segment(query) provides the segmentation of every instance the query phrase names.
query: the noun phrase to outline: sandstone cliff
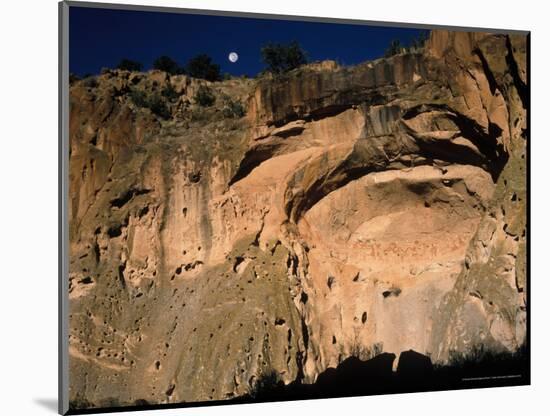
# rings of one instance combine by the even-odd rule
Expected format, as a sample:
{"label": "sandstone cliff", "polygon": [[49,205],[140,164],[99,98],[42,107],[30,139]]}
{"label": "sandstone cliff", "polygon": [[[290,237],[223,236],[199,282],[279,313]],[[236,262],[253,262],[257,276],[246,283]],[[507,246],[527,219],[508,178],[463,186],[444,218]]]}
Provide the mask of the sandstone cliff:
{"label": "sandstone cliff", "polygon": [[[424,52],[402,54],[345,68],[330,62],[309,65],[282,76],[232,80],[214,83],[153,71],[145,74],[111,70],[97,77],[97,82],[76,81],[70,87],[70,395],[75,406],[102,406],[218,400],[246,395],[262,375],[274,372],[281,381],[313,383],[321,372],[353,355],[365,360],[383,351],[396,354],[412,349],[442,364],[481,345],[493,350],[515,351],[525,342],[526,266],[526,48],[525,37],[433,31]],[[177,95],[165,120],[130,100],[131,91],[156,92],[171,84]],[[201,107],[192,101],[200,85],[208,84],[217,98],[213,107]],[[247,116],[228,118],[223,108],[228,99],[246,102]]]}

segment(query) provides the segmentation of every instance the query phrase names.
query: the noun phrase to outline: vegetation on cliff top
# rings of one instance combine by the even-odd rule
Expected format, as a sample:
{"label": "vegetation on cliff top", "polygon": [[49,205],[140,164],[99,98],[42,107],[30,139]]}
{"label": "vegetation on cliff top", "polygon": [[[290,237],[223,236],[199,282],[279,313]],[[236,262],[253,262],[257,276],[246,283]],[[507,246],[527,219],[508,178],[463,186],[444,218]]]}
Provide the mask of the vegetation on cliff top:
{"label": "vegetation on cliff top", "polygon": [[125,58],[123,58],[119,63],[116,68],[122,70],[134,71],[138,72],[142,70],[143,66],[140,62],[135,61]]}
{"label": "vegetation on cliff top", "polygon": [[211,57],[206,54],[200,54],[188,61],[186,68],[186,73],[190,76],[195,78],[204,79],[210,81],[221,81],[220,65],[213,62]]}
{"label": "vegetation on cliff top", "polygon": [[390,57],[402,53],[412,52],[416,52],[420,50],[424,47],[425,43],[428,39],[429,35],[429,31],[422,31],[418,36],[412,39],[408,45],[404,45],[397,39],[392,40],[388,46],[384,54],[384,57]]}
{"label": "vegetation on cliff top", "polygon": [[[225,81],[233,78],[230,74],[221,72],[221,66],[212,59],[208,54],[200,53],[192,58],[184,65],[180,65],[176,59],[166,55],[161,55],[152,62],[152,69],[163,71],[171,75],[185,74],[193,78],[202,79],[212,82]],[[277,43],[268,43],[261,48],[260,52],[262,61],[266,67],[258,75],[269,73],[277,75],[286,73],[292,70],[309,63],[307,51],[295,40],[287,44]],[[429,31],[423,31],[407,44],[401,43],[398,39],[392,40],[384,53],[383,57],[387,58],[402,53],[413,53],[422,50],[429,36]],[[144,65],[140,62],[127,58],[122,58],[114,68],[138,73],[144,69]],[[82,78],[72,73],[69,78],[71,83]],[[86,74],[82,79],[89,78],[92,74]]]}
{"label": "vegetation on cliff top", "polygon": [[262,59],[266,66],[266,71],[276,74],[280,74],[289,71],[307,63],[307,55],[304,49],[295,41],[294,41],[287,45],[270,43],[264,46],[261,50]]}

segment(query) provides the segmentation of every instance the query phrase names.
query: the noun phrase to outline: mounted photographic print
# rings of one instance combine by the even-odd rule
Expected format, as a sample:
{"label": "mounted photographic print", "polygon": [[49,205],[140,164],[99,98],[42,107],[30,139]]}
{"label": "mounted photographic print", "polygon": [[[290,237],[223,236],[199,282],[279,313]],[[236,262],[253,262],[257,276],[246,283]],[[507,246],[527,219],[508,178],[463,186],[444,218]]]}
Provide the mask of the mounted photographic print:
{"label": "mounted photographic print", "polygon": [[529,32],[238,13],[62,1],[60,5],[60,239],[60,413],[73,413],[309,399],[529,384]]}

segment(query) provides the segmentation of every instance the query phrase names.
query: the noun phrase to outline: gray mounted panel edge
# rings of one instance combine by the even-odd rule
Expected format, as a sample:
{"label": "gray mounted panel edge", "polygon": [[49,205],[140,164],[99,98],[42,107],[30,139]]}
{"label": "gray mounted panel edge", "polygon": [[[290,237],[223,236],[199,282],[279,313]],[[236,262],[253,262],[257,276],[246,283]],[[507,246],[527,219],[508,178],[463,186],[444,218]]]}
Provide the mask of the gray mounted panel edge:
{"label": "gray mounted panel edge", "polygon": [[237,17],[262,19],[283,20],[325,23],[350,24],[401,28],[430,29],[438,29],[454,31],[468,31],[489,32],[497,34],[510,34],[525,35],[531,32],[528,30],[524,30],[459,26],[431,24],[425,23],[421,24],[406,22],[393,22],[364,20],[315,16],[288,15],[235,11],[194,9],[175,7],[122,4],[93,2],[85,2],[68,0],[63,2],[70,6],[92,8],[99,8],[134,11],[158,12],[188,14],[194,14],[214,16]]}
{"label": "gray mounted panel edge", "polygon": [[58,305],[59,311],[58,326],[58,412],[63,415],[69,411],[69,388],[68,317],[69,313],[68,280],[69,254],[68,250],[69,234],[68,209],[68,195],[69,131],[69,66],[68,45],[69,5],[65,2],[59,2],[58,7],[58,63],[59,67],[58,76],[58,121],[59,125],[58,150],[58,270],[59,274],[58,291]]}

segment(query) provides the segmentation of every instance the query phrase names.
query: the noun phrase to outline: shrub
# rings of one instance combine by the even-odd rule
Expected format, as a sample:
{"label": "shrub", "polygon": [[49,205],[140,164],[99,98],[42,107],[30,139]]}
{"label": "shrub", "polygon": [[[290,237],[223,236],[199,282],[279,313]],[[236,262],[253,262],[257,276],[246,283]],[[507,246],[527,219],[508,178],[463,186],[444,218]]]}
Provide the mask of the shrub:
{"label": "shrub", "polygon": [[396,39],[391,41],[390,44],[386,50],[384,56],[387,57],[393,56],[398,54],[402,52],[403,51],[403,47],[401,45],[400,41]]}
{"label": "shrub", "polygon": [[350,355],[358,358],[363,361],[367,361],[383,353],[383,345],[380,343],[375,343],[370,346],[363,345],[356,337],[350,349]]}
{"label": "shrub", "polygon": [[262,59],[267,66],[267,70],[273,73],[279,74],[282,73],[287,72],[302,65],[307,63],[306,53],[297,42],[294,41],[287,45],[279,44],[268,44],[261,49]]}
{"label": "shrub", "polygon": [[146,108],[148,107],[148,104],[146,94],[142,91],[134,89],[130,90],[129,96],[131,100],[135,105],[139,107]]}
{"label": "shrub", "polygon": [[450,371],[459,372],[461,377],[484,376],[488,374],[497,376],[515,374],[520,374],[525,370],[528,360],[528,351],[527,346],[525,343],[512,352],[504,349],[497,349],[481,344],[471,346],[468,351],[460,352],[451,350],[449,353],[449,361],[446,366],[436,365],[436,369],[441,372]]}
{"label": "shrub", "polygon": [[143,91],[132,89],[129,94],[130,98],[135,105],[142,108],[148,108],[155,114],[165,119],[169,118],[171,114],[167,107],[165,102],[161,96],[157,94],[154,94],[148,97]]}
{"label": "shrub", "polygon": [[171,84],[169,84],[161,91],[161,95],[170,101],[175,101],[179,96],[179,95],[175,90]]}
{"label": "shrub", "polygon": [[98,82],[95,76],[88,76],[82,80],[83,85],[88,88],[95,88],[98,86]]}
{"label": "shrub", "polygon": [[258,399],[268,395],[274,392],[282,383],[280,380],[279,376],[274,370],[270,370],[263,373],[258,378],[251,387],[249,394],[252,398]]}
{"label": "shrub", "polygon": [[425,46],[425,44],[429,37],[429,31],[425,30],[422,30],[418,35],[418,36],[412,39],[407,50],[412,52],[417,51],[421,49]]}
{"label": "shrub", "polygon": [[71,84],[71,85],[76,82],[80,80],[80,77],[77,75],[73,73],[70,73],[69,76],[69,84]]}
{"label": "shrub", "polygon": [[239,101],[228,100],[222,110],[222,114],[227,118],[242,118],[246,113],[245,109],[242,103]]}
{"label": "shrub", "polygon": [[212,106],[215,102],[216,98],[209,87],[201,85],[198,90],[194,98],[195,102],[199,105],[205,107]]}
{"label": "shrub", "polygon": [[203,79],[210,81],[217,81],[221,80],[220,65],[213,63],[211,57],[205,54],[200,54],[189,60],[186,67],[187,74],[193,77]]}
{"label": "shrub", "polygon": [[184,68],[180,67],[178,63],[170,57],[163,55],[156,59],[153,63],[153,68],[159,70],[166,72],[172,75],[181,74],[185,73]]}
{"label": "shrub", "polygon": [[142,70],[143,66],[141,63],[129,59],[123,58],[118,64],[116,68],[122,70],[133,71],[138,72]]}
{"label": "shrub", "polygon": [[168,109],[164,100],[158,94],[154,94],[149,98],[148,102],[148,106],[151,111],[155,114],[162,118],[166,119],[170,118],[171,113]]}

